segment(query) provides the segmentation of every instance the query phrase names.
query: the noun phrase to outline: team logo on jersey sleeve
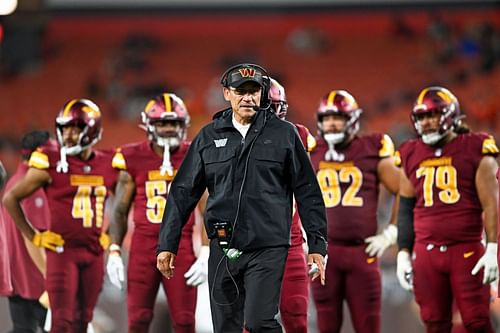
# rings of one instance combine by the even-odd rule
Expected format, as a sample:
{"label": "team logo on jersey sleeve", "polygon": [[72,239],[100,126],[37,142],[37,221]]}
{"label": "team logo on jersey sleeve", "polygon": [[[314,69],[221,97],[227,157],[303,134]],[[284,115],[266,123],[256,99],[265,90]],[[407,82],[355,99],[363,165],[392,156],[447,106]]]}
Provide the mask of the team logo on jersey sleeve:
{"label": "team logo on jersey sleeve", "polygon": [[394,159],[394,164],[399,167],[400,165],[401,167],[401,155],[399,151],[397,151],[394,153],[395,161]]}
{"label": "team logo on jersey sleeve", "polygon": [[308,132],[307,139],[307,152],[310,152],[314,150],[314,149],[317,145],[316,139]]}
{"label": "team logo on jersey sleeve", "polygon": [[31,154],[30,159],[28,163],[29,166],[32,167],[39,169],[48,169],[50,164],[48,156],[44,153],[40,151],[36,150]]}
{"label": "team logo on jersey sleeve", "polygon": [[128,170],[127,169],[126,161],[119,148],[112,159],[112,167],[116,169],[124,170]]}
{"label": "team logo on jersey sleeve", "polygon": [[486,139],[483,141],[482,150],[482,154],[498,154],[499,152],[499,150],[496,143],[494,138],[490,136],[490,137]]}
{"label": "team logo on jersey sleeve", "polygon": [[386,134],[384,134],[382,139],[381,142],[382,147],[379,151],[379,157],[389,157],[394,155],[394,153],[395,149],[394,144],[390,137]]}

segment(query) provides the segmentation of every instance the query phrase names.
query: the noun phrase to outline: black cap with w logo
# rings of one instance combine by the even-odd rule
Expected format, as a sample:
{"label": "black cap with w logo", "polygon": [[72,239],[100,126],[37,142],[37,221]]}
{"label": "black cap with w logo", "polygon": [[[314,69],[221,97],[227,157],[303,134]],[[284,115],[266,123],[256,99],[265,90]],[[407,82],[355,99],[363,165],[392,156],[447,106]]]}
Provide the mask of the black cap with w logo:
{"label": "black cap with w logo", "polygon": [[265,70],[261,66],[253,64],[238,64],[228,69],[223,75],[221,80],[221,84],[226,87],[230,86],[236,88],[246,82],[251,81],[256,83],[263,87],[264,85],[263,81],[264,81],[263,77],[267,75]]}

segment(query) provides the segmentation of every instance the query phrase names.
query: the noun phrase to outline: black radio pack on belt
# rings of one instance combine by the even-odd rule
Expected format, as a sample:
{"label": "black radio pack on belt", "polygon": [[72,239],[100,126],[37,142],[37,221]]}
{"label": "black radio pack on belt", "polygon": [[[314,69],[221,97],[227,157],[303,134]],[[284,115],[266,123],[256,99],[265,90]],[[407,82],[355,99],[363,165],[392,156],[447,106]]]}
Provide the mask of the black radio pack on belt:
{"label": "black radio pack on belt", "polygon": [[234,248],[229,248],[233,229],[231,223],[227,221],[220,221],[213,223],[216,234],[217,240],[219,245],[227,257],[229,259],[233,261],[239,258],[242,252]]}

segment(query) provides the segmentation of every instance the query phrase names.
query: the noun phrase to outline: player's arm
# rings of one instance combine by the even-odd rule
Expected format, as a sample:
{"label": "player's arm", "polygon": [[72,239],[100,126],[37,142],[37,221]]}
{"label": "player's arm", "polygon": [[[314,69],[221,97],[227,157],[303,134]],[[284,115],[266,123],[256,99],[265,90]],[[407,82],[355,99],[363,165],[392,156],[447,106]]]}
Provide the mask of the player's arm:
{"label": "player's arm", "polygon": [[186,284],[192,286],[197,286],[203,283],[207,280],[208,276],[208,270],[209,246],[209,241],[203,220],[208,196],[208,191],[205,191],[200,200],[197,207],[200,213],[202,222],[201,225],[202,226],[200,232],[196,234],[199,235],[201,239],[201,247],[198,253],[197,259],[190,268],[184,275],[186,279]]}
{"label": "player's arm", "polygon": [[26,238],[32,241],[34,240],[35,235],[39,233],[26,218],[21,206],[21,201],[32,194],[38,189],[50,183],[51,179],[49,174],[47,171],[34,168],[30,168],[24,177],[17,182],[3,197],[3,204],[15,223],[17,227]]}
{"label": "player's arm", "polygon": [[110,225],[109,232],[111,240],[111,244],[121,246],[128,229],[128,215],[133,199],[135,192],[135,182],[127,171],[121,170],[119,173],[115,193],[114,204],[110,220]]}
{"label": "player's arm", "polygon": [[118,175],[117,183],[115,189],[114,205],[112,211],[109,230],[111,240],[111,244],[109,247],[109,254],[106,268],[109,279],[111,283],[121,290],[123,289],[125,277],[125,269],[123,261],[121,257],[121,245],[128,229],[128,214],[132,203],[136,188],[134,180],[128,172],[124,170],[121,170]]}
{"label": "player's arm", "polygon": [[413,290],[412,275],[412,264],[410,255],[413,249],[414,239],[415,237],[413,223],[413,210],[416,204],[415,191],[403,168],[400,169],[399,186],[400,202],[399,202],[397,222],[398,226],[398,234],[397,241],[399,249],[397,257],[397,277],[400,284],[405,290]]}
{"label": "player's arm", "polygon": [[414,239],[413,216],[413,211],[416,201],[414,188],[407,176],[403,168],[400,168],[400,182],[399,193],[400,199],[397,217],[398,231],[398,242],[399,250],[403,250],[411,253],[413,248]]}
{"label": "player's arm", "polygon": [[496,176],[498,168],[498,164],[493,156],[484,156],[481,160],[477,169],[475,179],[476,188],[479,200],[483,209],[484,215],[483,222],[487,241],[485,253],[479,260],[473,269],[471,274],[476,275],[484,266],[483,284],[490,283],[498,278],[497,249],[498,196],[498,182]]}
{"label": "player's arm", "polygon": [[493,156],[484,156],[481,160],[477,169],[475,179],[476,188],[478,195],[484,214],[484,226],[488,243],[497,243],[498,204],[498,182],[496,178],[496,175],[498,167],[496,160]]}
{"label": "player's arm", "polygon": [[395,157],[390,157],[381,160],[377,168],[379,178],[384,187],[395,196],[392,208],[391,216],[390,221],[390,225],[396,226],[397,222],[397,215],[399,204],[399,190],[400,182],[399,178],[400,176],[400,172],[399,168],[395,164]]}

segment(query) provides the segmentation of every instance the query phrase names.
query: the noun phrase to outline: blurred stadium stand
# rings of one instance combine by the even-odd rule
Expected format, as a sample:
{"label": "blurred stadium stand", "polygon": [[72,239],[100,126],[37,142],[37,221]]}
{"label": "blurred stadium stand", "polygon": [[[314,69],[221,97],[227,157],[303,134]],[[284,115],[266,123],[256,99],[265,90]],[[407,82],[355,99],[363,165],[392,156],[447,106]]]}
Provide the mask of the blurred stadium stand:
{"label": "blurred stadium stand", "polygon": [[[365,111],[362,121],[363,128],[368,130],[401,131],[410,126],[408,115],[415,94],[421,87],[432,84],[444,84],[457,94],[472,126],[498,133],[498,122],[500,71],[495,64],[486,70],[481,71],[479,41],[470,40],[468,53],[463,51],[466,33],[477,39],[481,26],[487,25],[493,29],[492,46],[495,59],[499,57],[499,10],[481,8],[444,8],[429,10],[422,8],[368,11],[348,9],[303,13],[270,12],[262,14],[236,12],[217,14],[216,10],[209,14],[174,12],[132,14],[90,13],[51,14],[45,25],[38,67],[13,73],[3,67],[0,85],[0,134],[1,156],[26,130],[38,127],[52,129],[55,114],[66,100],[85,96],[93,99],[100,105],[105,116],[103,141],[99,146],[110,147],[144,137],[137,126],[144,99],[161,90],[175,91],[186,100],[193,120],[190,132],[191,137],[221,107],[218,77],[228,65],[238,62],[253,61],[263,65],[285,85],[291,107],[289,119],[303,123],[315,130],[315,110],[319,98],[331,89],[346,88],[354,94]],[[451,32],[446,40],[436,40],[429,31],[438,13]],[[451,43],[451,54],[445,63],[438,59],[439,47]],[[10,172],[12,168],[8,158],[4,158]],[[6,49],[0,51],[0,66]],[[399,133],[392,133],[400,140]]]}
{"label": "blurred stadium stand", "polygon": [[[234,10],[224,10],[199,7],[158,7],[158,1],[148,0],[149,8],[123,7],[118,10],[68,6],[64,0],[50,0],[40,13],[38,30],[40,41],[39,50],[34,50],[35,59],[30,66],[12,67],[9,42],[7,35],[10,22],[7,17],[0,19],[5,35],[0,41],[0,157],[10,173],[14,171],[18,161],[16,147],[22,133],[35,128],[53,129],[55,114],[68,99],[86,97],[93,99],[101,108],[105,118],[103,139],[99,146],[109,148],[146,137],[138,127],[145,98],[164,90],[175,92],[186,100],[192,119],[189,135],[191,139],[214,113],[226,105],[221,100],[220,75],[230,65],[241,62],[254,62],[262,65],[285,86],[290,106],[289,119],[307,125],[314,134],[316,130],[315,112],[320,97],[333,89],[346,89],[353,93],[364,110],[361,125],[363,131],[383,131],[391,134],[397,143],[414,134],[409,118],[412,102],[421,88],[434,84],[444,85],[452,90],[460,100],[468,122],[474,130],[485,130],[500,138],[500,9],[495,1],[469,2],[456,1],[426,2],[392,6],[387,3],[377,6],[354,6],[351,1],[328,2],[330,6],[319,6],[316,2],[294,1],[281,8],[276,6],[266,10],[244,7]],[[384,274],[384,296],[390,295],[392,301],[384,303],[384,332],[420,332],[416,310],[408,312],[408,295],[399,292],[393,269],[393,254],[387,256],[389,274]]]}

